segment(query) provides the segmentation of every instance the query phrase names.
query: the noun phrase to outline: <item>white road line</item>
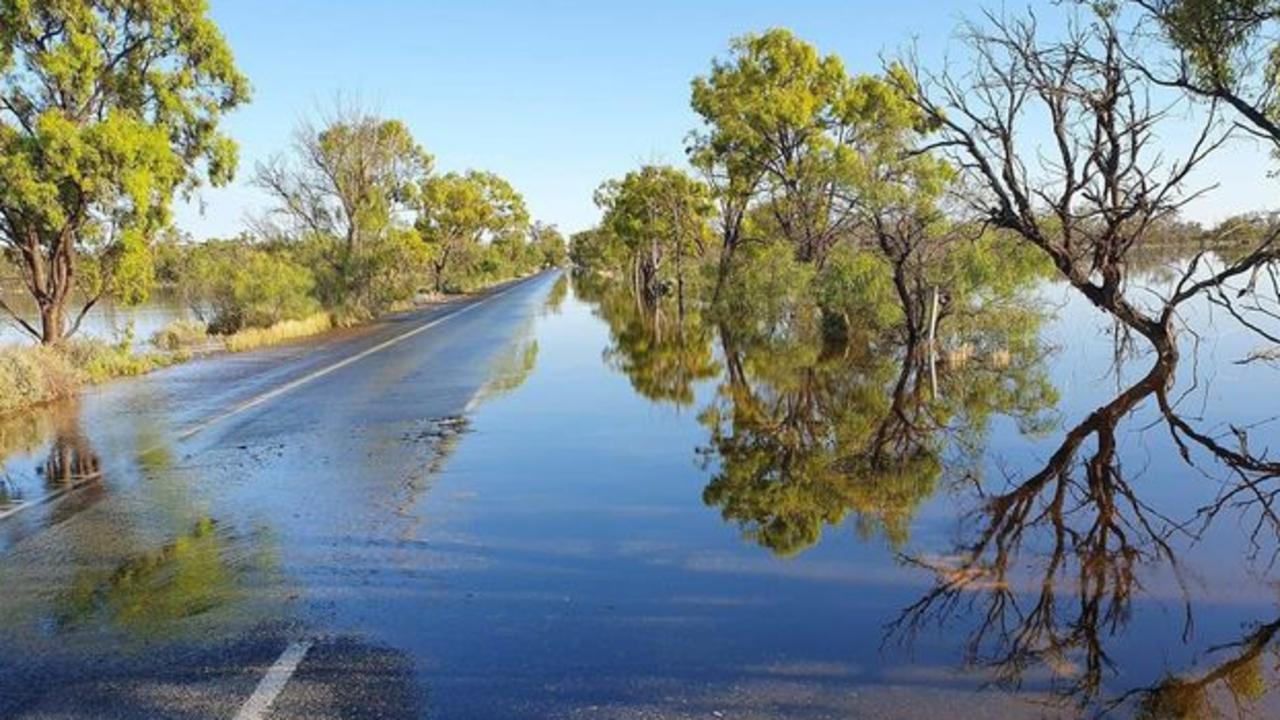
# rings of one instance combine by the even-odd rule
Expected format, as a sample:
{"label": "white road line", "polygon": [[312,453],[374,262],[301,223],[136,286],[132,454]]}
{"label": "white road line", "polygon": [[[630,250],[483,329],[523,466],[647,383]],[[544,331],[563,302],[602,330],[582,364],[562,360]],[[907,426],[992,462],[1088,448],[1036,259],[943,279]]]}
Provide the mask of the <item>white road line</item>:
{"label": "white road line", "polygon": [[262,720],[272,704],[282,691],[311,647],[312,641],[292,642],[269,669],[256,688],[254,692],[236,714],[234,720]]}
{"label": "white road line", "polygon": [[67,494],[82,488],[100,476],[96,475],[91,479],[78,482],[55,491],[34,500],[26,501],[21,499],[12,507],[0,512],[0,521],[25,509],[50,503],[55,501]]}
{"label": "white road line", "polygon": [[[242,402],[228,410],[179,433],[176,437],[179,441],[188,439],[216,424],[255,407],[376,353],[398,344],[429,329],[498,298],[523,285],[523,281],[518,281],[502,290],[475,301],[461,308],[387,340],[365,350]],[[57,500],[78,487],[63,489],[34,500],[26,501],[0,512],[0,522],[28,508],[41,506]],[[145,455],[159,448],[153,447],[141,451],[139,455]]]}
{"label": "white road line", "polygon": [[295,389],[402,342],[444,322],[470,311],[504,295],[516,288],[517,284],[472,303],[448,314],[391,338],[365,350],[249,399],[214,417],[185,430],[177,435],[178,440],[185,440],[210,427],[231,417],[258,406]]}

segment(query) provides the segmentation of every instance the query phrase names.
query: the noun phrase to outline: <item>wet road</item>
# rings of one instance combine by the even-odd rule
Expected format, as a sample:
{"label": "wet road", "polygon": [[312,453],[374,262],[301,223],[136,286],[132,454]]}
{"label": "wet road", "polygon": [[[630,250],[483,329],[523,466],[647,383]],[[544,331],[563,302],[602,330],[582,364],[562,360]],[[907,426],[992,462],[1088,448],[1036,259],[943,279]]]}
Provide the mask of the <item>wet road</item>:
{"label": "wet road", "polygon": [[[964,409],[947,433],[905,446],[928,461],[917,474],[803,476],[775,483],[772,461],[821,461],[832,437],[853,443],[894,415],[885,401],[902,375],[894,352],[830,356],[800,342],[743,348],[740,335],[636,315],[633,299],[547,273],[480,299],[414,313],[308,344],[201,361],[99,389],[78,401],[0,427],[0,718],[786,718],[1081,717],[1120,697],[1114,717],[1188,717],[1181,709],[1231,702],[1241,717],[1280,717],[1280,677],[1272,663],[1280,632],[1274,577],[1241,553],[1241,523],[1220,522],[1177,548],[1176,566],[1147,553],[1139,538],[1106,556],[1122,564],[1097,585],[1041,581],[1049,544],[1036,540],[1014,555],[1008,583],[976,583],[950,606],[917,622],[911,611],[934,591],[937,573],[903,558],[944,563],[986,503],[971,493],[974,466],[993,481],[1033,477],[1078,420],[1112,397],[1104,375],[1114,356],[1089,307],[1068,306],[1041,334],[1049,342],[1072,341],[1062,353],[1027,352],[1017,363],[952,368],[939,397]],[[1188,470],[1146,406],[1119,436],[1135,493],[1164,513],[1199,507],[1216,488]],[[1203,407],[1229,408],[1233,427],[1253,427],[1274,414],[1273,370],[1225,362],[1250,349],[1225,333],[1200,359],[1217,369]],[[773,442],[770,413],[797,398],[817,442],[793,456]],[[1088,538],[1089,503],[1063,516],[1062,532]],[[1002,629],[974,653],[974,632],[994,616]],[[1098,651],[1109,666],[1095,676],[1083,649]],[[1020,610],[1050,603],[1050,616]]]}
{"label": "wet road", "polygon": [[5,484],[0,518],[0,718],[232,718],[419,717],[426,699],[409,656],[338,626],[333,608],[403,589],[383,583],[387,571],[411,562],[414,571],[393,581],[404,584],[430,569],[429,548],[414,539],[422,519],[412,510],[438,466],[465,429],[468,408],[518,378],[529,350],[528,329],[557,277],[552,272],[498,289],[485,296],[408,314],[318,341],[249,354],[206,359],[133,381],[116,383],[0,431],[8,455],[0,469]]}

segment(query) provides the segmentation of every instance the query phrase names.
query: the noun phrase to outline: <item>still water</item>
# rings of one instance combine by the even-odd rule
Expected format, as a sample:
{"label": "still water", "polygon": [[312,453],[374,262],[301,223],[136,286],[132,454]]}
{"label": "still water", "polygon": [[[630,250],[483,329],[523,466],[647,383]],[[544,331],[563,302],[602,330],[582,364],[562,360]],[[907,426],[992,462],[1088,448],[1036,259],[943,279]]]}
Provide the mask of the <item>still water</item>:
{"label": "still water", "polygon": [[[119,341],[130,331],[139,344],[147,342],[153,334],[175,321],[193,317],[190,309],[171,293],[157,292],[149,301],[137,306],[123,306],[108,302],[99,303],[86,314],[79,331],[80,335],[110,342]],[[11,318],[0,313],[0,346],[8,344],[29,344],[33,342],[30,335]],[[38,315],[28,296],[12,290],[0,290],[6,304],[22,313],[24,318],[38,328]],[[74,313],[79,313],[79,307],[72,307]]]}
{"label": "still water", "polygon": [[[372,410],[333,406],[337,428],[317,439],[307,412],[287,409],[279,432],[263,418],[185,455],[154,451],[159,434],[140,410],[133,428],[111,430],[111,418],[71,408],[10,445],[11,492],[32,493],[51,477],[99,475],[100,454],[137,458],[94,491],[129,499],[75,530],[86,545],[99,535],[121,555],[103,570],[37,574],[12,567],[23,538],[8,537],[0,577],[14,590],[0,601],[5,638],[91,644],[103,633],[125,648],[170,631],[190,639],[287,616],[334,634],[350,634],[403,658],[422,712],[436,717],[1027,717],[1111,714],[1121,717],[1275,717],[1279,713],[1280,593],[1275,580],[1274,468],[1265,451],[1280,439],[1273,421],[1280,370],[1265,363],[1239,364],[1257,342],[1205,307],[1187,317],[1202,339],[1188,339],[1180,366],[1155,372],[1142,352],[1117,353],[1112,324],[1067,289],[1050,282],[1038,291],[1046,309],[979,331],[968,345],[936,358],[886,343],[807,346],[754,330],[646,314],[608,287],[562,276],[484,325],[505,338],[494,358],[467,363],[483,373],[462,417],[431,421],[412,434],[363,426]],[[366,385],[385,387],[409,366],[449,367],[448,337],[442,349],[366,372]],[[105,537],[129,515],[153,518]],[[118,392],[130,397],[149,393],[145,380]]]}

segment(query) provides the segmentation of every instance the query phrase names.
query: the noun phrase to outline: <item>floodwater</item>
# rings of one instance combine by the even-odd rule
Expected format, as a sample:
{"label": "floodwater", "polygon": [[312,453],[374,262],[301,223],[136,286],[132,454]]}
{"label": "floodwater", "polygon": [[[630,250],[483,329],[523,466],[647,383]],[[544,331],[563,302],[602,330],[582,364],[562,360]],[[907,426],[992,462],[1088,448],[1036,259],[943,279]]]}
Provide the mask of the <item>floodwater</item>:
{"label": "floodwater", "polygon": [[[111,342],[119,341],[131,332],[139,345],[146,344],[154,333],[176,321],[193,317],[191,311],[176,297],[164,292],[158,292],[148,301],[138,306],[125,306],[106,301],[96,305],[86,314],[79,331],[79,335]],[[30,335],[11,318],[5,315],[0,317],[0,346],[8,344],[29,344],[33,341]],[[29,297],[17,291],[4,290],[2,299],[9,307],[17,309],[26,320],[38,328],[38,316]],[[72,317],[79,312],[79,307],[72,306]]]}
{"label": "floodwater", "polygon": [[[0,536],[0,640],[32,657],[197,645],[287,620],[315,636],[351,638],[397,657],[407,713],[443,717],[1028,717],[1112,714],[1122,717],[1276,717],[1280,621],[1271,502],[1279,486],[1266,451],[1280,439],[1273,420],[1280,369],[1262,362],[1238,364],[1258,342],[1207,306],[1193,311],[1180,365],[1152,373],[1152,357],[1118,351],[1111,323],[1068,290],[1051,282],[1040,290],[1047,314],[990,329],[993,339],[934,358],[887,344],[817,348],[752,331],[642,314],[625,295],[560,275],[490,304],[430,346],[410,344],[347,379],[324,380],[194,445],[170,450],[151,394],[179,382],[168,375],[130,383],[5,436],[12,493],[31,495],[55,478],[89,478],[92,487]],[[40,522],[63,538],[31,550]],[[140,407],[120,429],[105,408]]]}

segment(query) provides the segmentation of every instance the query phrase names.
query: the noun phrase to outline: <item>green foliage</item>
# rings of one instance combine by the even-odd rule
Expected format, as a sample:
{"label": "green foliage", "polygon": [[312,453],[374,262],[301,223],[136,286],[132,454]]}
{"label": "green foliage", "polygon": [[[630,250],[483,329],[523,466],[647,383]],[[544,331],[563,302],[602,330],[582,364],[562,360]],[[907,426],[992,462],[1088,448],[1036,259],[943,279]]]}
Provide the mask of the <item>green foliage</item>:
{"label": "green foliage", "polygon": [[[822,264],[828,252],[855,229],[867,207],[924,195],[923,203],[939,194],[935,187],[946,180],[942,164],[927,154],[907,158],[902,151],[909,137],[929,129],[929,123],[898,84],[909,76],[900,68],[891,68],[889,77],[849,76],[836,55],[824,55],[785,29],[773,29],[761,34],[749,34],[732,40],[730,59],[714,61],[710,75],[693,80],[692,105],[705,124],[691,136],[690,157],[693,164],[714,179],[724,207],[745,215],[753,205],[764,210],[778,238],[791,243],[800,259]],[[736,225],[737,221],[726,212],[725,224]],[[894,185],[903,186],[898,193],[889,192]]]}
{"label": "green foliage", "polygon": [[[94,299],[109,292],[124,302],[144,299],[151,279],[148,240],[168,224],[172,196],[206,178],[216,185],[229,181],[235,169],[236,146],[217,131],[220,116],[248,99],[248,85],[202,1],[175,3],[163,0],[59,2],[2,1],[0,7],[0,209],[8,221],[0,228],[0,246],[18,263],[43,317],[37,333],[47,344],[62,340],[68,300],[76,289]],[[81,254],[93,257],[92,272],[78,262]]]}
{"label": "green foliage", "polygon": [[529,244],[537,256],[540,268],[550,268],[563,267],[569,260],[568,249],[565,239],[556,226],[540,222],[534,222],[530,229]]}
{"label": "green foliage", "polygon": [[716,301],[713,313],[719,319],[735,324],[753,335],[769,336],[780,332],[793,320],[805,320],[811,305],[809,299],[815,272],[811,264],[798,260],[787,243],[771,242],[748,247],[737,259],[733,272]]}
{"label": "green foliage", "polygon": [[315,274],[316,283],[315,296],[323,306],[331,309],[342,325],[363,321],[412,298],[423,283],[429,268],[432,250],[422,244],[416,234],[406,228],[397,227],[384,235],[366,242],[340,267],[324,261],[341,250],[334,247],[342,241],[324,237],[313,237],[302,244],[299,255],[308,267],[316,268]]}
{"label": "green foliage", "polygon": [[415,142],[406,125],[398,120],[386,120],[355,109],[341,110],[320,129],[305,124],[297,131],[292,159],[277,158],[258,168],[256,182],[278,202],[274,217],[285,221],[278,234],[303,246],[317,283],[317,297],[324,306],[342,317],[363,319],[383,311],[396,302],[411,297],[417,283],[405,279],[421,266],[422,256],[407,238],[401,216],[413,208],[422,179],[431,171],[432,157]]}
{"label": "green foliage", "polygon": [[[1155,0],[1147,5],[1156,11],[1162,26],[1174,46],[1182,51],[1198,85],[1208,89],[1233,89],[1246,79],[1245,75],[1259,71],[1267,85],[1259,90],[1274,89],[1280,64],[1280,53],[1275,46],[1258,48],[1256,44],[1265,42],[1266,24],[1280,13],[1280,5],[1273,0]],[[1257,63],[1257,55],[1265,52],[1265,63]],[[1277,108],[1267,107],[1272,113]]]}
{"label": "green foliage", "polygon": [[814,284],[814,299],[825,314],[832,319],[839,319],[841,331],[849,332],[859,329],[879,332],[895,326],[903,321],[903,311],[894,290],[892,279],[892,268],[888,260],[878,252],[853,248],[846,245],[835,249],[816,278]]}
{"label": "green foliage", "polygon": [[571,236],[569,246],[569,259],[578,269],[607,274],[625,266],[627,260],[625,246],[620,239],[607,228],[596,227],[576,233]]}
{"label": "green foliage", "polygon": [[506,181],[494,174],[480,171],[429,176],[419,187],[416,228],[423,242],[430,248],[432,280],[436,292],[457,291],[471,288],[480,282],[490,282],[517,274],[540,261],[535,249],[528,253],[529,216],[522,196]]}
{"label": "green foliage", "polygon": [[211,333],[230,334],[245,328],[266,327],[282,321],[301,318],[318,310],[318,303],[312,295],[316,282],[306,266],[291,256],[287,249],[253,245],[242,239],[234,241],[212,241],[188,247],[177,271],[179,286],[199,318],[206,322]]}
{"label": "green foliage", "polygon": [[637,290],[651,300],[673,284],[682,295],[687,268],[704,256],[712,232],[709,223],[713,210],[708,187],[679,170],[666,166],[645,166],[618,180],[607,181],[596,191],[595,202],[605,213],[601,224],[623,244]]}

